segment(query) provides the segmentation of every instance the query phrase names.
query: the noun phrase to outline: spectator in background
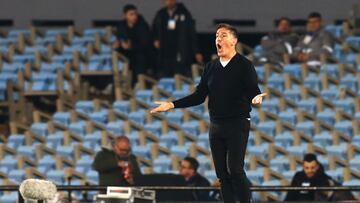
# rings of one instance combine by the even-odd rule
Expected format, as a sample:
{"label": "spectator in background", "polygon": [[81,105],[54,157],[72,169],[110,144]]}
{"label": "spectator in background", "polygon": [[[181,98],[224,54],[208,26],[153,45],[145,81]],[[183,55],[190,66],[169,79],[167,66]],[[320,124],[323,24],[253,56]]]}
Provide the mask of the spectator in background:
{"label": "spectator in background", "polygon": [[138,74],[145,73],[150,69],[150,65],[152,44],[152,40],[150,28],[145,20],[138,12],[137,8],[133,4],[129,4],[124,6],[123,10],[124,16],[124,20],[121,21],[117,27],[117,40],[113,44],[113,48],[124,55],[129,58],[130,64],[130,68],[132,71],[132,84],[134,85],[136,82]]}
{"label": "spectator in background", "polygon": [[266,62],[275,64],[279,64],[283,63],[283,58],[284,54],[289,54],[289,55],[293,54],[293,50],[297,43],[299,37],[296,33],[292,31],[291,26],[290,20],[285,17],[281,17],[277,23],[277,30],[263,37],[261,41],[261,45],[263,50],[263,58],[259,61]]}
{"label": "spectator in background", "polygon": [[[190,157],[185,157],[181,162],[180,170],[180,174],[185,178],[186,183],[188,186],[197,187],[206,187],[210,186],[210,184],[208,180],[197,172],[199,165],[198,161],[194,158]],[[194,200],[199,201],[208,201],[210,200],[209,191],[195,191],[197,190],[193,191],[193,196]]]}
{"label": "spectator in background", "polygon": [[[316,155],[309,153],[304,156],[303,165],[303,170],[296,173],[291,182],[291,186],[299,187],[303,186],[318,187],[333,186],[337,186],[342,185],[335,181],[324,172],[324,168],[318,161]],[[338,201],[343,200],[353,200],[354,198],[350,192],[346,191],[340,191],[336,192],[332,191],[289,191],[284,201],[329,201],[334,200]]]}
{"label": "spectator in background", "polygon": [[321,14],[316,12],[311,12],[308,17],[307,28],[307,33],[303,36],[302,36],[297,45],[295,49],[295,56],[298,62],[307,63],[310,65],[319,65],[320,57],[323,53],[325,56],[329,56],[333,53],[334,41],[332,34],[325,30],[322,26],[322,19]]}
{"label": "spectator in background", "polygon": [[158,66],[159,68],[158,73],[159,77],[167,76],[170,77],[175,73],[186,74],[190,73],[190,66],[193,62],[195,57],[197,63],[202,63],[203,57],[199,52],[195,27],[195,23],[190,13],[182,3],[177,3],[176,0],[165,0],[165,7],[159,10],[156,15],[153,23],[154,45],[158,52]]}
{"label": "spectator in background", "polygon": [[114,186],[127,186],[134,185],[134,177],[141,175],[141,172],[138,164],[135,155],[131,154],[131,148],[129,139],[125,136],[118,136],[114,141],[110,149],[103,147],[101,151],[97,153],[94,161],[92,167],[93,165],[94,170],[98,171],[99,175],[99,185]]}

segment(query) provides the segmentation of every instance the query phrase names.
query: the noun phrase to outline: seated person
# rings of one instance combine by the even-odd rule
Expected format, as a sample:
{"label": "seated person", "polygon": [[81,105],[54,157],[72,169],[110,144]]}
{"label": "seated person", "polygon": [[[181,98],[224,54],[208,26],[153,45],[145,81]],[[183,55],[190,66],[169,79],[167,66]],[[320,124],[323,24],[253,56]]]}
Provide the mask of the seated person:
{"label": "seated person", "polygon": [[276,64],[282,63],[284,54],[289,54],[289,55],[293,54],[293,49],[296,45],[298,40],[298,35],[292,31],[291,24],[289,19],[285,17],[281,17],[277,23],[277,30],[265,36],[261,39],[261,46],[263,50],[263,54],[260,62],[267,62],[271,63]]}
{"label": "seated person", "polygon": [[333,52],[334,42],[335,42],[334,38],[331,33],[325,30],[322,26],[322,18],[320,14],[316,12],[312,12],[308,17],[307,27],[307,31],[305,35],[301,37],[295,49],[294,56],[298,62],[307,63],[310,65],[320,65],[320,56],[323,54],[330,57]]}
{"label": "seated person", "polygon": [[134,185],[134,177],[141,175],[141,172],[135,155],[131,154],[131,150],[129,138],[125,136],[118,136],[114,141],[111,148],[103,147],[101,151],[97,153],[94,161],[92,165],[94,170],[98,171],[99,175],[99,185],[112,186],[127,186]]}
{"label": "seated person", "polygon": [[[188,186],[197,187],[209,187],[210,185],[209,181],[204,177],[197,172],[199,165],[198,161],[194,158],[190,157],[185,157],[181,162],[180,170],[180,174],[185,178],[186,183]],[[209,191],[203,190],[205,191],[201,191],[197,190],[199,191],[193,191],[192,195],[193,193],[194,200],[199,201],[206,201],[210,200]]]}
{"label": "seated person", "polygon": [[[324,168],[318,161],[316,155],[309,153],[304,156],[303,165],[303,170],[296,173],[292,179],[291,186],[298,187],[304,186],[317,187],[337,186],[342,185],[335,181],[324,172]],[[354,198],[350,192],[346,191],[289,191],[286,196],[285,201],[327,201],[334,200],[338,201],[343,200],[353,200]]]}

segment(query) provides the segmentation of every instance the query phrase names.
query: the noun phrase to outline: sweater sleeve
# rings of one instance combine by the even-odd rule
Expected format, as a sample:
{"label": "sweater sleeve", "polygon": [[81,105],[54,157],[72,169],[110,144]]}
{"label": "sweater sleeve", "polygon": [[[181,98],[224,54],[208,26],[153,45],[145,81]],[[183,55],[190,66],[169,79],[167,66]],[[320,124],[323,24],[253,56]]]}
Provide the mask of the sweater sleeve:
{"label": "sweater sleeve", "polygon": [[96,156],[92,165],[93,169],[99,172],[105,172],[110,171],[119,167],[118,164],[118,162],[114,156],[113,157],[111,153],[108,153],[104,151],[100,151]]}
{"label": "sweater sleeve", "polygon": [[200,82],[193,93],[183,98],[173,101],[174,107],[175,108],[184,108],[198,105],[204,102],[207,96],[209,91],[208,88],[207,83],[209,64],[207,64],[206,67],[205,67],[201,77]]}
{"label": "sweater sleeve", "polygon": [[247,73],[245,77],[245,83],[247,94],[249,96],[249,100],[251,103],[251,101],[256,95],[261,94],[261,92],[258,86],[258,80],[256,71],[254,67],[250,61],[248,64],[248,69]]}

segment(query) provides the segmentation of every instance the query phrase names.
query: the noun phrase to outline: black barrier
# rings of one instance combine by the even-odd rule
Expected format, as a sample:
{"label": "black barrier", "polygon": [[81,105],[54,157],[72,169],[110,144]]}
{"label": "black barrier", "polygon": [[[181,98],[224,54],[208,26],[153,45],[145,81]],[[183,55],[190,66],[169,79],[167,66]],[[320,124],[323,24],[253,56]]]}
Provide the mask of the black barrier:
{"label": "black barrier", "polygon": [[[360,191],[360,185],[358,186],[343,186],[321,187],[303,187],[281,186],[251,186],[250,189],[252,192],[271,191]],[[161,190],[219,190],[219,187],[198,187],[176,186],[141,186],[142,189],[147,190],[156,190],[154,191]],[[74,191],[106,191],[107,187],[105,186],[92,186],[57,186],[57,191],[66,191],[70,193]],[[0,191],[18,191],[19,186],[14,185],[12,186],[0,186]],[[24,202],[19,191],[19,203]]]}

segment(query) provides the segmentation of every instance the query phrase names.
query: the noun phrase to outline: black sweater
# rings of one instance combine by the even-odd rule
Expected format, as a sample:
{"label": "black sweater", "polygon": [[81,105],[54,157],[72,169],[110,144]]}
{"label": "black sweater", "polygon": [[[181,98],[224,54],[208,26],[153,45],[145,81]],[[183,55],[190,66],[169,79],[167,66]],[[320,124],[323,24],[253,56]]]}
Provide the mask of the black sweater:
{"label": "black sweater", "polygon": [[257,75],[253,65],[250,61],[240,54],[236,54],[224,68],[218,59],[212,61],[206,64],[205,68],[202,74],[200,82],[194,93],[181,99],[177,100],[173,102],[175,108],[183,108],[198,105],[204,102],[206,96],[209,96],[209,102],[208,104],[211,121],[218,121],[239,118],[250,118],[249,112],[251,111],[251,100],[257,95],[261,93],[257,84]]}

